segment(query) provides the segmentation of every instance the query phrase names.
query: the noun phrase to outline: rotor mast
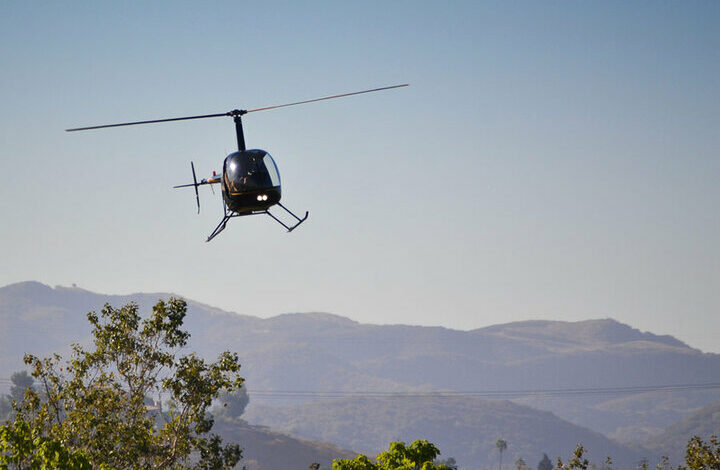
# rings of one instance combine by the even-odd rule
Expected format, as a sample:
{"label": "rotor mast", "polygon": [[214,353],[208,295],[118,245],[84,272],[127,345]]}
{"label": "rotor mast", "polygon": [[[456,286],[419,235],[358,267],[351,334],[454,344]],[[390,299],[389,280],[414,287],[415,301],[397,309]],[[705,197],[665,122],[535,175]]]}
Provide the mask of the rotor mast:
{"label": "rotor mast", "polygon": [[235,124],[237,141],[238,145],[238,151],[243,153],[246,149],[246,146],[244,136],[241,117],[248,112],[245,110],[241,110],[235,109],[227,114],[233,117]]}

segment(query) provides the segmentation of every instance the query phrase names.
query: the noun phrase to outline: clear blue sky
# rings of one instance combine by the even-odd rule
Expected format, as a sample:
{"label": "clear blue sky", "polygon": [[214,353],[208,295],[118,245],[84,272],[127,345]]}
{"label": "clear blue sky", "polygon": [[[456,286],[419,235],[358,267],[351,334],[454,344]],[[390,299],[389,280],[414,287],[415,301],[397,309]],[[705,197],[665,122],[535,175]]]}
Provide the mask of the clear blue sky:
{"label": "clear blue sky", "polygon": [[[328,311],[364,322],[438,325],[466,329],[516,320],[614,318],[644,330],[672,334],[702,350],[720,352],[720,2],[15,2],[5,1],[0,8],[0,285],[26,280],[81,287],[100,292],[170,291],[235,312],[263,316],[300,311]],[[189,161],[205,176],[235,147],[232,121],[219,119],[67,134],[67,127],[250,108],[405,82],[409,88],[251,115],[245,119],[247,144],[273,153],[283,176],[284,204],[298,212],[311,211],[305,226],[289,235],[267,218],[236,220],[211,244],[203,242],[221,216],[220,197],[201,187],[202,215],[196,216],[192,191],[170,188],[190,180]]]}

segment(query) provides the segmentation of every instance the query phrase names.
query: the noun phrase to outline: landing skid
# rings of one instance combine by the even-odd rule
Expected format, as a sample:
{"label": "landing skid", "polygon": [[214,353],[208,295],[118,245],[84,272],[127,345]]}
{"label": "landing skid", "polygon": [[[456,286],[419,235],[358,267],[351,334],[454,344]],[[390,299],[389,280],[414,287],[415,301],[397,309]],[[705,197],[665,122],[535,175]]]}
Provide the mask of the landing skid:
{"label": "landing skid", "polygon": [[244,213],[227,212],[226,208],[224,216],[218,225],[207,239],[206,242],[209,242],[216,236],[224,230],[228,222],[231,218],[244,216],[259,215],[267,215],[284,227],[288,232],[292,231],[305,221],[308,217],[309,213],[307,210],[303,218],[300,218],[280,203],[278,201],[277,205],[279,206],[298,221],[292,226],[287,225],[267,210]]}

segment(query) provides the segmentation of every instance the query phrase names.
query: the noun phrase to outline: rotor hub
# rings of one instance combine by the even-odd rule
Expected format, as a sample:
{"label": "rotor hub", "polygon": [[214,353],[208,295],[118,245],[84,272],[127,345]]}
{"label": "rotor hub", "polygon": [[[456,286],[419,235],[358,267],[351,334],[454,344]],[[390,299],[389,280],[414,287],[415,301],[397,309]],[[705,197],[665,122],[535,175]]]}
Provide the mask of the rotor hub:
{"label": "rotor hub", "polygon": [[237,117],[237,116],[241,116],[247,114],[247,112],[248,111],[244,110],[235,109],[225,114],[228,116]]}

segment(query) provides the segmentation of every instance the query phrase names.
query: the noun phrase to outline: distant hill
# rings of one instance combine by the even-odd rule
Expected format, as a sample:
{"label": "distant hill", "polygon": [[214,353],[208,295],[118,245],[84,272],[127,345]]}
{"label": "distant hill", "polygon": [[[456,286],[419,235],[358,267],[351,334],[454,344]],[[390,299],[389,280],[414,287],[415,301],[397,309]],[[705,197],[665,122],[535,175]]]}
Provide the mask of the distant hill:
{"label": "distant hill", "polygon": [[436,444],[443,453],[442,457],[454,457],[462,468],[495,468],[498,456],[495,444],[500,437],[509,442],[505,458],[509,469],[517,458],[523,458],[533,469],[546,452],[554,461],[558,457],[567,458],[580,441],[589,451],[589,457],[599,465],[610,455],[619,467],[629,467],[647,455],[612,441],[600,434],[569,423],[552,414],[509,402],[463,397],[407,397],[397,396],[390,398],[348,398],[332,401],[283,407],[256,406],[246,413],[246,418],[292,434],[312,439],[332,442],[372,455],[386,449],[389,442],[395,440],[412,441],[423,437]]}
{"label": "distant hill", "polygon": [[[664,428],[720,399],[720,390],[650,391],[639,393],[608,393],[607,388],[706,383],[713,377],[720,377],[720,355],[702,353],[673,338],[640,331],[611,319],[576,322],[533,321],[505,324],[469,331],[402,325],[367,325],[327,313],[294,313],[266,319],[230,313],[190,300],[186,325],[192,335],[189,347],[210,358],[226,348],[239,352],[251,397],[251,406],[292,405],[317,400],[318,392],[363,393],[447,390],[477,392],[508,391],[574,389],[592,390],[581,394],[513,394],[509,396],[516,403],[553,412],[557,417],[621,440],[641,442],[661,433]],[[79,288],[51,287],[35,282],[24,282],[0,288],[0,379],[21,368],[24,351],[44,356],[56,351],[67,353],[69,343],[87,341],[90,334],[85,313],[102,308],[107,301],[117,307],[130,301],[136,301],[146,313],[158,299],[171,296],[165,293],[118,295],[97,294]]]}
{"label": "distant hill", "polygon": [[650,344],[663,345],[685,349],[689,347],[686,344],[670,336],[660,336],[638,330],[610,319],[575,322],[539,321],[528,321],[492,326],[474,331],[536,344],[544,349],[561,352],[580,349],[585,350],[620,344],[631,345]]}
{"label": "distant hill", "polygon": [[307,469],[313,463],[319,463],[322,469],[330,469],[333,459],[340,458],[352,458],[357,454],[331,444],[299,439],[277,432],[272,431],[265,427],[250,425],[240,422],[217,420],[212,430],[223,437],[224,442],[236,442],[241,444],[243,448],[243,458],[239,464],[238,468],[244,467],[250,470]]}
{"label": "distant hill", "polygon": [[685,450],[687,441],[694,436],[698,436],[705,440],[714,435],[720,437],[720,401],[701,409],[683,420],[668,427],[660,434],[652,438],[645,443],[645,447],[670,457],[672,465],[676,465],[684,461]]}

